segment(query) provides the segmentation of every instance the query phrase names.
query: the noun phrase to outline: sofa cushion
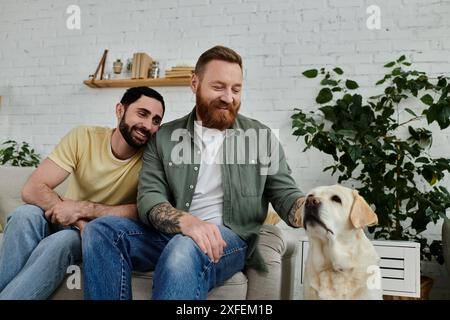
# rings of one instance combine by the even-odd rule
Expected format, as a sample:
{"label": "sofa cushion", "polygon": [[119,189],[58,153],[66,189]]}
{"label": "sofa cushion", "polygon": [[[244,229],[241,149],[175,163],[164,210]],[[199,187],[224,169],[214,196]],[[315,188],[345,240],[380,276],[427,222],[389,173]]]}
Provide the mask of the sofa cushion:
{"label": "sofa cushion", "polygon": [[[229,279],[219,286],[210,291],[208,295],[208,300],[245,300],[247,293],[247,277],[242,272],[238,272]],[[152,286],[152,280],[153,272],[148,272],[144,273],[140,272],[133,272],[132,279],[132,288],[133,300],[148,300],[151,298]],[[73,283],[69,277],[68,275],[50,298],[53,300],[83,300],[83,278],[81,275],[80,283],[81,285],[79,289],[69,289],[68,283]]]}

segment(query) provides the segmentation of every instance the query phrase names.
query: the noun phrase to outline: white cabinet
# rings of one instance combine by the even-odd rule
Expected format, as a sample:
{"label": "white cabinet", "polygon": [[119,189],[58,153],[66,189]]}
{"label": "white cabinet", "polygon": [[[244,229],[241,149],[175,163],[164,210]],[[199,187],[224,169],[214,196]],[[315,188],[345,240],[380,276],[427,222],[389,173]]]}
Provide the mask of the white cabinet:
{"label": "white cabinet", "polygon": [[[382,279],[383,295],[390,295],[410,297],[420,297],[420,243],[401,241],[392,241],[374,240],[372,242],[381,259],[380,264]],[[302,236],[300,240],[300,248],[301,269],[300,286],[302,286],[304,279],[304,269],[309,247],[309,243],[306,236]],[[301,292],[304,290],[300,288]]]}
{"label": "white cabinet", "polygon": [[413,297],[420,297],[420,244],[415,242],[399,241],[385,241],[377,240],[373,242],[374,246],[381,259],[380,264],[382,279],[382,283],[383,293],[386,295],[391,295]]}

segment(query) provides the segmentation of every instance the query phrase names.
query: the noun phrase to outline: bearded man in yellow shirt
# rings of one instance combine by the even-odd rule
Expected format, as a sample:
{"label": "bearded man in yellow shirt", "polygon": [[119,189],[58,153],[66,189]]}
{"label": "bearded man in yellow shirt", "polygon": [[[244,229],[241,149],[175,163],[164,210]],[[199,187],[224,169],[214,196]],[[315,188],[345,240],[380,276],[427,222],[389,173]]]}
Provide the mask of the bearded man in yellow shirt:
{"label": "bearded man in yellow shirt", "polygon": [[[80,236],[86,223],[93,219],[106,215],[114,215],[138,220],[136,202],[138,178],[142,163],[143,147],[151,136],[159,129],[165,110],[164,98],[156,91],[147,87],[129,88],[116,106],[117,127],[113,129],[100,127],[78,127],[69,132],[32,174],[22,190],[22,199],[26,204],[14,210],[8,218],[0,251],[0,299],[47,299],[64,278],[67,267],[81,260],[81,240]],[[67,193],[63,196],[58,195],[53,189],[70,176]]]}

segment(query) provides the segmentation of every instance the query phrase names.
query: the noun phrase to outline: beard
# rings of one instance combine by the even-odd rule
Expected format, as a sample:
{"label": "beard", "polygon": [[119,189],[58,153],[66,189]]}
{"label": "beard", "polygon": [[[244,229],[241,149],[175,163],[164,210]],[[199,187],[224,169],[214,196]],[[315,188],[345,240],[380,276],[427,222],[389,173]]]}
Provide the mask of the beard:
{"label": "beard", "polygon": [[[126,121],[126,110],[119,124],[119,129],[124,139],[130,147],[138,149],[144,146],[147,142],[151,136],[151,133],[141,125],[136,125],[130,126]],[[134,137],[132,133],[135,133],[139,138]],[[143,134],[145,136],[140,136],[139,133]]]}
{"label": "beard", "polygon": [[214,128],[220,130],[224,130],[230,128],[234,121],[240,108],[241,103],[226,103],[222,101],[218,98],[208,102],[203,99],[200,93],[200,87],[196,94],[196,101],[197,111],[201,119],[203,127]]}

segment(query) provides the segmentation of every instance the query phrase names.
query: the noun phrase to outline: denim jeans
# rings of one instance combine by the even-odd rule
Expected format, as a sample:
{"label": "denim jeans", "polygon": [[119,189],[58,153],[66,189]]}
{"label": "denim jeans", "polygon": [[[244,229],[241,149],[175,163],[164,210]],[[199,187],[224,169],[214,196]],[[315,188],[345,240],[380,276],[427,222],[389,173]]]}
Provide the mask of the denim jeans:
{"label": "denim jeans", "polygon": [[227,244],[223,255],[217,264],[210,260],[190,237],[179,234],[173,235],[164,234],[138,221],[114,216],[107,216],[96,219],[85,226],[82,240],[84,279],[84,299],[101,299],[124,300],[132,298],[131,285],[131,271],[144,271],[155,270],[153,277],[152,299],[184,299],[189,300],[206,299],[209,290],[228,279],[234,274],[244,268],[247,246],[245,242],[231,230],[223,226],[219,227],[222,237]]}
{"label": "denim jeans", "polygon": [[81,259],[81,239],[78,231],[50,223],[46,220],[42,209],[33,205],[24,205],[15,209],[8,217],[3,237],[3,242],[0,248],[0,300],[27,299],[47,299],[59,285],[64,278],[67,268]]}

